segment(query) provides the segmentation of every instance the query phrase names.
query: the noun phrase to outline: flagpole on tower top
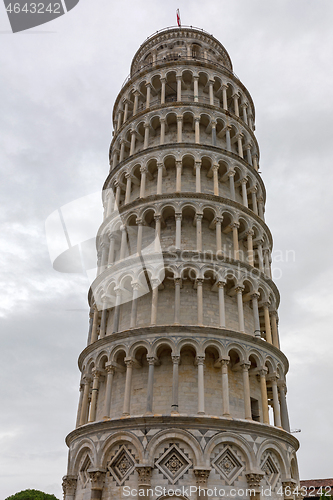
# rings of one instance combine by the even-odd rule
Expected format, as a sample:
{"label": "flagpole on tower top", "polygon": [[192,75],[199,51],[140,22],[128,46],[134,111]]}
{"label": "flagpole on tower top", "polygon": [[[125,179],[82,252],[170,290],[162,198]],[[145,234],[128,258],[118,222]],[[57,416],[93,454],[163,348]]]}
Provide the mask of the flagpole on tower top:
{"label": "flagpole on tower top", "polygon": [[181,26],[180,10],[178,8],[176,11],[177,23],[180,28]]}

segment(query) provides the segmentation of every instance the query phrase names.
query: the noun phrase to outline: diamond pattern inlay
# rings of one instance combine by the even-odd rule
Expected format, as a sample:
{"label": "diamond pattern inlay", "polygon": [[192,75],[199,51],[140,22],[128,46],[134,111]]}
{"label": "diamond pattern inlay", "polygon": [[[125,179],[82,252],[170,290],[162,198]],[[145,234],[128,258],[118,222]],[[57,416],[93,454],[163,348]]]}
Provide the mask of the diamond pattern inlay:
{"label": "diamond pattern inlay", "polygon": [[155,465],[160,471],[171,483],[171,484],[175,484],[186,471],[190,468],[192,464],[188,457],[182,451],[176,444],[174,444],[166,449],[162,455],[156,460]]}
{"label": "diamond pattern inlay", "polygon": [[227,446],[216,456],[212,462],[212,465],[215,469],[226,482],[230,484],[240,475],[244,468],[244,466],[240,460],[232,450]]}
{"label": "diamond pattern inlay", "polygon": [[265,474],[265,478],[269,485],[274,486],[278,478],[279,472],[271,456],[269,454],[263,462],[261,468]]}
{"label": "diamond pattern inlay", "polygon": [[122,485],[129,475],[134,471],[135,465],[135,460],[125,446],[123,445],[112,459],[108,465],[108,469],[111,474],[116,481],[118,485]]}
{"label": "diamond pattern inlay", "polygon": [[79,475],[83,488],[85,488],[88,482],[89,478],[88,472],[87,472],[90,467],[91,469],[91,461],[88,455],[87,455],[84,461],[80,470]]}

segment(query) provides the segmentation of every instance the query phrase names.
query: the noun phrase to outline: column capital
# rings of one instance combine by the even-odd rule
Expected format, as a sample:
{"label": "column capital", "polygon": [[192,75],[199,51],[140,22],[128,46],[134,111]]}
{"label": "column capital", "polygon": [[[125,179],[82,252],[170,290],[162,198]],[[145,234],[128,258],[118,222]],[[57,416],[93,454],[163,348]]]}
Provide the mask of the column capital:
{"label": "column capital", "polygon": [[96,468],[92,469],[88,469],[88,473],[90,478],[91,484],[91,489],[93,490],[97,490],[102,491],[106,473],[107,472],[103,469]]}
{"label": "column capital", "polygon": [[179,220],[181,221],[182,219],[182,213],[176,212],[175,215],[175,219],[176,221]]}
{"label": "column capital", "polygon": [[239,286],[235,287],[236,294],[237,293],[243,293],[243,292],[245,288],[244,286]]}
{"label": "column capital", "polygon": [[245,234],[246,236],[250,236],[248,235],[253,236],[254,236],[255,233],[254,232],[252,229],[250,229],[246,231]]}
{"label": "column capital", "polygon": [[237,230],[240,226],[240,223],[238,222],[232,222],[230,225],[231,228],[237,228]]}
{"label": "column capital", "polygon": [[95,371],[94,369],[92,373],[93,375],[93,379],[99,379],[100,375],[101,377],[101,372],[99,370],[95,369]]}
{"label": "column capital", "polygon": [[202,164],[201,160],[195,160],[195,168],[201,168],[201,164]]}
{"label": "column capital", "polygon": [[215,222],[215,224],[220,223],[224,222],[223,221],[223,216],[219,216],[215,217],[215,218],[213,222]]}
{"label": "column capital", "polygon": [[196,213],[195,215],[195,219],[198,220],[202,220],[203,218],[203,213]]}
{"label": "column capital", "polygon": [[136,224],[139,225],[143,225],[143,219],[141,218],[137,218],[136,220]]}
{"label": "column capital", "polygon": [[106,363],[105,366],[105,371],[108,373],[115,373],[115,367],[111,364],[113,363]]}
{"label": "column capital", "polygon": [[67,475],[62,478],[62,485],[64,496],[74,496],[76,490],[77,484],[77,477],[72,475]]}
{"label": "column capital", "polygon": [[183,119],[183,115],[177,115],[177,121],[182,121]]}
{"label": "column capital", "polygon": [[230,179],[230,177],[234,177],[236,173],[235,170],[229,170],[227,173],[227,175]]}
{"label": "column capital", "polygon": [[173,364],[179,364],[180,362],[180,355],[171,355],[172,360]]}
{"label": "column capital", "polygon": [[151,482],[151,478],[153,467],[148,465],[141,465],[139,464],[135,466],[135,468],[138,473],[138,485],[141,486],[147,485],[150,486]]}
{"label": "column capital", "polygon": [[161,214],[155,214],[154,216],[154,220],[157,221],[161,220]]}
{"label": "column capital", "polygon": [[224,288],[225,284],[226,286],[226,281],[224,280],[220,280],[217,282],[216,283],[219,289],[220,288]]}
{"label": "column capital", "polygon": [[180,285],[181,287],[182,283],[182,278],[180,277],[175,277],[174,280],[175,285]]}
{"label": "column capital", "polygon": [[205,356],[196,356],[196,357],[195,361],[197,365],[204,365],[205,360]]}
{"label": "column capital", "polygon": [[207,482],[211,469],[208,469],[194,468],[193,471],[196,479],[196,483],[197,485],[202,487],[206,486]]}
{"label": "column capital", "polygon": [[220,360],[221,364],[221,368],[223,366],[228,366],[228,365],[230,361],[230,357],[229,359],[225,358],[221,358]]}
{"label": "column capital", "polygon": [[253,291],[250,295],[250,297],[253,299],[257,299],[257,301],[260,297],[260,293],[256,291]]}
{"label": "column capital", "polygon": [[164,166],[163,162],[157,162],[157,168],[159,169],[164,167]]}
{"label": "column capital", "polygon": [[218,172],[219,168],[219,165],[216,163],[214,163],[211,168],[212,168],[213,172]]}
{"label": "column capital", "polygon": [[140,172],[143,173],[147,173],[148,171],[148,167],[144,165],[145,166],[141,166],[140,168]]}
{"label": "column capital", "polygon": [[244,362],[239,366],[241,366],[243,371],[249,371],[250,367],[251,367],[251,363],[249,362]]}
{"label": "column capital", "polygon": [[242,177],[244,178],[240,179],[241,184],[246,184],[248,181],[247,177]]}
{"label": "column capital", "polygon": [[254,472],[252,472],[245,473],[245,474],[249,487],[252,489],[259,489],[260,487],[261,480],[264,478],[264,474],[265,473],[261,472],[252,473]]}
{"label": "column capital", "polygon": [[204,281],[204,278],[196,278],[195,282],[197,286],[202,286]]}
{"label": "column capital", "polygon": [[266,376],[268,372],[268,371],[267,367],[262,367],[260,368],[258,374],[259,372],[260,376],[265,376],[266,378]]}
{"label": "column capital", "polygon": [[131,367],[134,366],[135,362],[134,359],[133,359],[129,357],[125,357],[124,360],[124,362],[127,367]]}
{"label": "column capital", "polygon": [[158,361],[158,359],[154,356],[147,356],[147,358],[146,358],[148,362],[149,365],[156,365]]}
{"label": "column capital", "polygon": [[132,282],[131,285],[133,290],[134,290],[138,291],[140,288],[140,283],[138,282]]}

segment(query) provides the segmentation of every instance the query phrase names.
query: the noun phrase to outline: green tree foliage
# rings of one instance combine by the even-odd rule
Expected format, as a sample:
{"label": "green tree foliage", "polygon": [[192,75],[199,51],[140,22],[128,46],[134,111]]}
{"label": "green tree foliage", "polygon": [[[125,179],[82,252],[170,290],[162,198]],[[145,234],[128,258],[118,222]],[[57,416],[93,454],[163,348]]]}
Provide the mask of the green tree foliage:
{"label": "green tree foliage", "polygon": [[48,494],[45,493],[37,490],[32,489],[28,489],[17,493],[11,496],[6,498],[5,500],[58,500],[54,495]]}

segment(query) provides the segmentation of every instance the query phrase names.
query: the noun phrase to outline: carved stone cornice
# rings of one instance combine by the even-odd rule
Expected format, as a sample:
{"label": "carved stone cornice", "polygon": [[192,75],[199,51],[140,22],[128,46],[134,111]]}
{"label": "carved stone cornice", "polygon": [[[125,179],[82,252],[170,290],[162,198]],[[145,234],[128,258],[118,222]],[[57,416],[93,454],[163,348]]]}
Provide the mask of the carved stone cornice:
{"label": "carved stone cornice", "polygon": [[257,490],[258,489],[260,489],[260,483],[264,476],[264,473],[258,472],[248,472],[250,473],[245,473],[246,478],[249,486],[249,488]]}
{"label": "carved stone cornice", "polygon": [[97,468],[93,468],[95,469],[90,469],[86,472],[88,472],[91,484],[91,490],[97,490],[101,491],[103,488],[104,483],[106,474],[106,470]]}

